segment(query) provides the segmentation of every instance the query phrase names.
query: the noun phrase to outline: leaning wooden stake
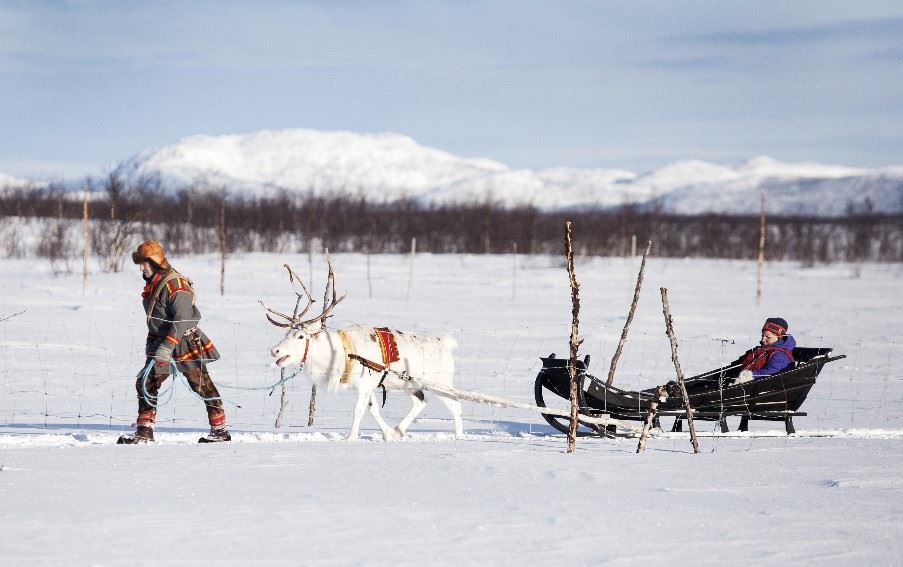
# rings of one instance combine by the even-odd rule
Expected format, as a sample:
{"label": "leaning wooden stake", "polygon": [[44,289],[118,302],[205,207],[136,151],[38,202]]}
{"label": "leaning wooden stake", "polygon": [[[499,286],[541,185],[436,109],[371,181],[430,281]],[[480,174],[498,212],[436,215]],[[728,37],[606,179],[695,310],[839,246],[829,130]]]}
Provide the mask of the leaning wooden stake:
{"label": "leaning wooden stake", "polygon": [[653,241],[649,240],[643,255],[640,269],[638,275],[633,298],[632,304],[615,353],[612,358],[606,384],[611,387],[615,374],[616,366],[625,344],[630,326],[634,317],[635,311],[637,307],[644,276],[644,271],[647,257],[650,251]]}
{"label": "leaning wooden stake", "polygon": [[645,416],[643,427],[637,448],[636,453],[642,453],[645,447],[646,440],[652,427],[657,410],[658,405],[665,391],[665,386],[658,386],[653,393],[654,397]]}
{"label": "leaning wooden stake", "polygon": [[577,381],[576,375],[577,355],[580,342],[578,338],[579,316],[579,284],[576,279],[574,271],[572,240],[572,222],[566,222],[566,247],[567,269],[571,289],[572,307],[572,321],[570,337],[570,357],[569,362],[570,384],[570,424],[568,434],[568,444],[567,453],[573,453],[576,449],[576,438],[578,422]]}
{"label": "leaning wooden stake", "polygon": [[686,416],[689,426],[694,453],[699,453],[698,443],[693,418],[693,411],[690,405],[683,374],[679,361],[677,351],[678,346],[673,329],[673,323],[670,311],[667,295],[667,288],[660,288],[663,306],[663,310],[666,326],[666,333],[670,340],[672,360],[676,371],[681,393],[683,399]]}
{"label": "leaning wooden stake", "polygon": [[760,305],[762,297],[762,276],[764,260],[765,240],[765,230],[766,226],[765,215],[765,196],[763,191],[760,195],[760,226],[758,251],[757,274],[757,287],[756,306]]}

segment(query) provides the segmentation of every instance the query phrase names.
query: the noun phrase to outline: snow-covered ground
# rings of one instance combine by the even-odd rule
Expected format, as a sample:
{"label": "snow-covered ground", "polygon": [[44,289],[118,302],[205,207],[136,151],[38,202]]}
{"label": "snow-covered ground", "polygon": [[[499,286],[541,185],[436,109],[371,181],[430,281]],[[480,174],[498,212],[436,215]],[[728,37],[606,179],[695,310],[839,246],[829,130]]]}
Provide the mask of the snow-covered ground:
{"label": "snow-covered ground", "polygon": [[[227,400],[233,444],[196,445],[207,424],[201,403],[179,382],[158,414],[158,444],[133,447],[114,444],[135,418],[134,377],[143,361],[144,322],[138,294],[143,283],[131,265],[120,274],[90,273],[85,294],[80,273],[53,276],[47,261],[3,259],[0,274],[0,392],[0,563],[5,565],[298,564],[543,564],[802,563],[857,564],[894,563],[903,551],[903,380],[902,265],[800,266],[788,263],[766,265],[764,305],[755,306],[756,265],[748,262],[650,259],[641,303],[616,377],[620,385],[643,389],[673,377],[658,288],[667,287],[684,370],[689,375],[715,367],[753,345],[765,316],[784,316],[801,346],[830,346],[849,357],[825,367],[796,421],[798,435],[788,437],[776,424],[753,422],[749,434],[719,434],[711,422],[699,423],[701,454],[694,456],[687,434],[659,432],[637,456],[635,439],[580,439],[576,455],[566,455],[566,440],[532,412],[464,404],[466,439],[455,440],[444,406],[432,402],[404,441],[385,443],[368,416],[360,443],[339,441],[350,423],[351,395],[319,393],[315,426],[306,427],[309,381],[290,380],[285,424],[274,427],[281,392],[257,389],[280,379],[267,351],[282,334],[265,320],[257,300],[290,311],[294,301],[282,265],[286,260],[307,277],[308,257],[260,254],[228,258],[224,296],[219,295],[219,258],[210,256],[172,258],[173,264],[195,280],[204,327],[224,356],[210,368]],[[570,294],[561,258],[417,255],[410,284],[406,256],[372,256],[368,265],[364,255],[334,256],[339,290],[350,293],[330,321],[335,327],[357,322],[456,336],[459,387],[530,403],[540,355],[566,352],[570,320]],[[590,371],[605,376],[630,304],[639,259],[579,259],[582,352],[594,355]],[[396,422],[408,411],[408,400],[391,393],[383,413]],[[314,255],[312,281],[315,298],[322,290],[326,263]]]}

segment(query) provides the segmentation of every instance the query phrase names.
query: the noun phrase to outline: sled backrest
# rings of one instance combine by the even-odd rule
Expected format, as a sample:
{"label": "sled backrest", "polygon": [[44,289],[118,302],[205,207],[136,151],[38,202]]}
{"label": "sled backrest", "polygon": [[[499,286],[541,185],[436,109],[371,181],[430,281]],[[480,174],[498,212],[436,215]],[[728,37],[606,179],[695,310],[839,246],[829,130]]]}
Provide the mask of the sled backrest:
{"label": "sled backrest", "polygon": [[829,347],[819,347],[815,348],[803,347],[798,347],[793,349],[793,357],[798,366],[812,362],[821,357],[827,358],[831,353],[833,349]]}

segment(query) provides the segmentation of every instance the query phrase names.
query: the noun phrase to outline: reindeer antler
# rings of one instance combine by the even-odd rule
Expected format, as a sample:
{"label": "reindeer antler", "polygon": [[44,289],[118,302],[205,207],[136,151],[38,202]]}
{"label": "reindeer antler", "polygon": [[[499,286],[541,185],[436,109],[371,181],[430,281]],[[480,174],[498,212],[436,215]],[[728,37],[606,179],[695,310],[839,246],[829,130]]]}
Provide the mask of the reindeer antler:
{"label": "reindeer antler", "polygon": [[[321,314],[311,319],[300,322],[305,325],[318,321],[322,321],[331,316],[331,312],[340,302],[344,300],[347,295],[347,293],[336,299],[335,282],[336,278],[328,250],[326,250],[327,263],[329,270],[326,287],[324,294],[324,306]],[[331,291],[331,300],[330,298]]]}
{"label": "reindeer antler", "polygon": [[294,318],[288,315],[273,309],[267,306],[262,300],[257,300],[267,311],[285,319],[289,322],[287,323],[281,323],[275,320],[266,313],[266,318],[273,324],[280,327],[286,328],[291,326],[294,322]]}
{"label": "reindeer antler", "polygon": [[[294,291],[297,297],[293,313],[291,316],[271,308],[259,300],[259,303],[269,312],[285,319],[288,323],[282,323],[275,320],[267,314],[267,319],[273,324],[280,327],[285,328],[296,326],[300,323],[300,319],[305,315],[315,301],[312,297],[308,289],[298,274],[294,272],[288,264],[283,265],[287,269],[289,276],[290,284],[294,285],[295,281],[299,284],[304,292],[304,294]],[[299,315],[298,310],[301,300],[306,296],[307,298],[307,304],[302,312]]]}
{"label": "reindeer antler", "polygon": [[[307,313],[315,301],[301,278],[287,263],[283,265],[288,271],[290,282],[293,286],[296,281],[300,285],[304,293],[302,294],[295,291],[297,298],[294,310],[291,316],[271,308],[259,300],[260,304],[269,312],[288,321],[284,323],[274,320],[269,314],[265,315],[271,323],[282,328],[297,327],[324,320],[331,315],[332,310],[348,295],[344,294],[336,299],[335,284],[335,274],[328,251],[326,250],[327,261],[329,269],[326,288],[324,295],[324,308],[320,315],[308,320],[301,319]],[[299,315],[298,310],[301,301],[306,295],[308,303]]]}
{"label": "reindeer antler", "polygon": [[302,312],[298,315],[297,311],[298,307],[303,296],[296,291],[297,298],[293,319],[294,320],[298,320],[305,315],[315,301],[300,276],[292,270],[290,266],[287,263],[283,266],[288,270],[290,281],[293,284],[297,280],[308,299],[308,303]]}

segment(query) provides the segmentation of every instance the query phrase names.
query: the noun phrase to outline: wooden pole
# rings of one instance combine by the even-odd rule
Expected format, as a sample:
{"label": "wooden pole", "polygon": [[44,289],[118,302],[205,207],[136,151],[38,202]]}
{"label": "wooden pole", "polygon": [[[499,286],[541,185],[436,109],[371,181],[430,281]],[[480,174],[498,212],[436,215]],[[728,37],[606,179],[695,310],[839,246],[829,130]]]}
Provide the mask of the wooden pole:
{"label": "wooden pole", "polygon": [[219,228],[218,232],[221,257],[221,267],[220,292],[222,297],[224,294],[224,282],[225,274],[226,252],[227,248],[226,241],[225,223],[226,211],[225,197],[224,196],[221,202]]}
{"label": "wooden pole", "polygon": [[[280,407],[275,421],[275,428],[280,428],[282,424],[282,421],[286,404],[286,385],[284,381],[281,385]],[[285,369],[281,369],[280,374],[281,380],[285,380]]]}
{"label": "wooden pole", "polygon": [[371,274],[371,255],[370,246],[368,246],[366,254],[366,274],[368,286],[368,297],[372,299],[373,297],[373,292]]}
{"label": "wooden pole", "polygon": [[315,287],[314,286],[313,275],[313,257],[312,244],[312,240],[308,240],[308,252],[309,274],[309,280],[311,288]]}
{"label": "wooden pole", "polygon": [[316,408],[316,399],[317,389],[314,383],[311,388],[311,392],[309,406],[309,410],[308,427],[313,426],[314,422],[314,416]]}
{"label": "wooden pole", "polygon": [[611,387],[614,379],[616,366],[625,344],[630,326],[634,317],[635,311],[637,306],[644,277],[644,271],[647,257],[650,251],[653,241],[649,240],[643,255],[640,269],[638,275],[631,307],[621,335],[620,340],[615,353],[612,358],[606,384]]}
{"label": "wooden pole", "polygon": [[683,399],[685,411],[691,436],[691,441],[694,449],[694,453],[699,453],[698,443],[695,428],[693,417],[693,411],[690,405],[683,374],[679,361],[677,351],[678,346],[673,329],[673,323],[670,311],[667,294],[667,288],[660,288],[662,300],[663,310],[666,326],[666,333],[670,340],[672,360],[677,374],[678,381]]}
{"label": "wooden pole", "polygon": [[567,453],[573,453],[576,449],[576,438],[578,423],[578,392],[576,371],[577,367],[577,355],[580,342],[578,338],[579,320],[579,285],[574,274],[573,251],[572,241],[573,242],[572,224],[569,220],[566,224],[566,248],[567,270],[571,292],[572,306],[572,320],[570,336],[570,357],[569,362],[570,384],[570,424],[567,438],[568,442]]}
{"label": "wooden pole", "polygon": [[89,216],[88,203],[89,189],[87,181],[84,186],[83,205],[83,294],[87,294],[88,265],[89,243]]}
{"label": "wooden pole", "polygon": [[414,258],[416,253],[416,237],[412,237],[411,244],[411,248],[409,266],[409,276],[405,299],[409,302],[411,290],[413,277]]}
{"label": "wooden pole", "polygon": [[512,278],[512,299],[516,299],[517,279],[517,263],[518,249],[517,242],[513,242],[513,255]]}
{"label": "wooden pole", "polygon": [[638,454],[643,452],[647,438],[652,427],[657,410],[658,405],[665,390],[665,386],[657,386],[653,395],[654,397],[645,416],[643,427],[640,437],[636,452]]}
{"label": "wooden pole", "polygon": [[757,285],[756,306],[761,305],[762,295],[762,280],[764,259],[766,222],[765,217],[765,196],[763,191],[760,195],[760,226],[758,251],[757,274]]}

